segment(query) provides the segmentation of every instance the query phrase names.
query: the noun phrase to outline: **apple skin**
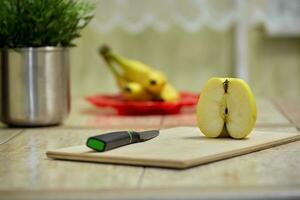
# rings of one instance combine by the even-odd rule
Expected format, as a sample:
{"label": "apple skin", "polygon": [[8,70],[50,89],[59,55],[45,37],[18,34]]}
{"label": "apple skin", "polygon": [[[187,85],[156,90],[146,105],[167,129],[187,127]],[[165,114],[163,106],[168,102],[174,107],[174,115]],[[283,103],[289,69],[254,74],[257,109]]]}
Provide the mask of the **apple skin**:
{"label": "apple skin", "polygon": [[243,80],[235,78],[223,78],[213,77],[206,82],[201,92],[201,97],[198,102],[197,107],[197,124],[201,131],[205,136],[214,138],[221,137],[231,137],[237,139],[241,139],[247,137],[251,132],[255,126],[257,114],[255,98],[249,86]]}

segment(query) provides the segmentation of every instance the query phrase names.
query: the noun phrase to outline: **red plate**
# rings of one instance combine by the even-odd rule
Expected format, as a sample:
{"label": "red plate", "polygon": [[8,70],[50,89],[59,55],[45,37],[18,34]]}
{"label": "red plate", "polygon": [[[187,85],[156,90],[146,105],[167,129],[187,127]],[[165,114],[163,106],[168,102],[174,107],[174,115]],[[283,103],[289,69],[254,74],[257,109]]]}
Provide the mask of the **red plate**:
{"label": "red plate", "polygon": [[180,113],[181,109],[184,107],[190,107],[196,105],[200,94],[191,93],[187,92],[180,92],[181,97],[180,100],[175,102],[151,101],[127,101],[123,99],[120,95],[98,95],[86,97],[86,100],[94,105],[99,108],[108,107],[114,108],[118,113],[120,115],[157,115],[176,114]]}

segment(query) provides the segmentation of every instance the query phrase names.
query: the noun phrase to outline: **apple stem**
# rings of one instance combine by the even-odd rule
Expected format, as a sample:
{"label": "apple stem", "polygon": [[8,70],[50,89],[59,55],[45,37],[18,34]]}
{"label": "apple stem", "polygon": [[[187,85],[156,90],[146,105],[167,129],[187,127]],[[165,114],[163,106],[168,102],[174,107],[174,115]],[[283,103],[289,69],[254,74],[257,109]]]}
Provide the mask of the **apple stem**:
{"label": "apple stem", "polygon": [[223,86],[224,88],[226,94],[228,89],[228,84],[229,82],[227,78],[223,84]]}
{"label": "apple stem", "polygon": [[[223,84],[224,89],[225,93],[227,93],[228,87],[229,82],[228,79],[226,79]],[[225,115],[229,114],[228,113],[228,109],[229,108],[225,107]]]}

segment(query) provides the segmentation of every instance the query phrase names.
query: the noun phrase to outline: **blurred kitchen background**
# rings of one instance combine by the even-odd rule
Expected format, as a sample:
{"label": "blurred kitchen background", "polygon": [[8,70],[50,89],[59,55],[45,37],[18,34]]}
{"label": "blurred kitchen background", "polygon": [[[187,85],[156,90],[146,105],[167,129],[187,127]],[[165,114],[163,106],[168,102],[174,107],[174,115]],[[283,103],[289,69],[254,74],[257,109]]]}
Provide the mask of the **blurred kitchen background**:
{"label": "blurred kitchen background", "polygon": [[124,56],[142,61],[163,71],[168,75],[169,79],[178,89],[199,92],[205,81],[212,76],[227,76],[240,77],[249,82],[256,95],[277,98],[286,98],[300,102],[300,0],[164,0],[93,0],[97,7],[93,21],[82,33],[82,37],[76,41],[78,47],[73,49],[71,54],[72,90],[73,96],[85,96],[104,92],[108,93],[117,92],[117,88],[113,77],[98,54],[98,47],[104,43],[109,45],[117,52]]}

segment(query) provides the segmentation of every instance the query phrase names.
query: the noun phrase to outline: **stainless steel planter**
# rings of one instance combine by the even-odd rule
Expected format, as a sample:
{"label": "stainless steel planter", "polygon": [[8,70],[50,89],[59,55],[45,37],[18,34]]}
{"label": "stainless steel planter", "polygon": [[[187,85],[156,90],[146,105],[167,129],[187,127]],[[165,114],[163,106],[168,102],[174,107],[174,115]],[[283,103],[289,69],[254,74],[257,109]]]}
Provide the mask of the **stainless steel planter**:
{"label": "stainless steel planter", "polygon": [[1,103],[0,110],[0,120],[8,125],[19,126],[42,126],[60,124],[68,115],[70,108],[69,63],[69,50],[65,48],[51,47],[44,47],[42,48],[1,49],[0,58],[1,58],[0,67],[0,99]]}

